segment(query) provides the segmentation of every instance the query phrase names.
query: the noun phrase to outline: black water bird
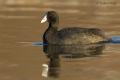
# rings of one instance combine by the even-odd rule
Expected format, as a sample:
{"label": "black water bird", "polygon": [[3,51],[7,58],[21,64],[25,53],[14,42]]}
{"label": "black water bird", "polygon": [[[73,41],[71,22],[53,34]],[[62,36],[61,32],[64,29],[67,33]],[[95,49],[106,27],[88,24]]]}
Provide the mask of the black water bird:
{"label": "black water bird", "polygon": [[[101,29],[95,28],[82,28],[76,27],[64,28],[60,30],[58,30],[59,24],[59,18],[58,14],[54,11],[48,11],[43,18],[41,22],[42,23],[46,21],[50,24],[49,25],[43,36],[43,42],[48,44],[48,45],[44,45],[44,52],[46,52],[47,54],[48,46],[49,45],[55,45],[64,46],[62,45],[69,46],[67,45],[72,46],[74,46],[73,50],[74,49],[76,49],[75,45],[79,46],[84,45],[90,44],[94,44],[108,41],[108,40],[105,36],[103,31]],[[63,47],[61,49],[63,48],[63,50],[70,49],[72,49],[67,47]],[[62,51],[64,52],[66,51]]]}

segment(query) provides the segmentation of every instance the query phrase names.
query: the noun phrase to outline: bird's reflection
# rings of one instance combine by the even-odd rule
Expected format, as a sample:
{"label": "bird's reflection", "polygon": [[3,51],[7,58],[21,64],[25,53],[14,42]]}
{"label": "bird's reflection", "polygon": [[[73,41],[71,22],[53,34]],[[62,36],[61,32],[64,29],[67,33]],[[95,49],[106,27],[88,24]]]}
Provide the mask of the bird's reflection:
{"label": "bird's reflection", "polygon": [[59,77],[60,65],[60,59],[58,58],[50,58],[49,64],[48,67],[49,65],[48,76],[50,77],[54,77],[55,78]]}
{"label": "bird's reflection", "polygon": [[78,45],[51,45],[49,44],[44,47],[44,51],[49,59],[49,64],[48,68],[49,66],[48,75],[50,77],[59,77],[60,67],[60,60],[59,56],[62,56],[66,58],[72,58],[70,59],[75,58],[90,57],[95,56],[101,54],[102,54],[103,49],[105,48],[105,44],[103,43],[98,43],[94,44],[90,44],[82,45],[84,44]]}

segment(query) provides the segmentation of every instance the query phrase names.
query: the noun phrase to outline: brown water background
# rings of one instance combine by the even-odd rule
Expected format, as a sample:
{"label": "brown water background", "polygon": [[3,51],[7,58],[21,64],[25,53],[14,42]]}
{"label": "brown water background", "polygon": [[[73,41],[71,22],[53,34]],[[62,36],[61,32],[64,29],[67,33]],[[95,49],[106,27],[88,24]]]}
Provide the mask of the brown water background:
{"label": "brown water background", "polygon": [[[45,78],[41,76],[42,70],[42,64],[49,62],[42,50],[42,47],[34,46],[32,46],[32,42],[41,41],[42,41],[42,36],[47,27],[47,24],[41,24],[40,21],[45,12],[49,10],[54,10],[58,12],[60,17],[60,29],[66,26],[91,27],[99,28],[105,31],[106,35],[109,37],[117,35],[120,35],[120,1],[118,0],[66,0],[68,1],[60,0],[51,0],[53,1],[48,0],[40,1],[38,5],[36,1],[33,5],[31,0],[31,4],[29,0],[29,4],[24,3],[18,4],[19,3],[9,4],[9,2],[5,4],[5,3],[0,5],[0,80],[55,80],[50,78]],[[61,63],[60,77],[56,80],[111,80],[120,80],[120,49],[120,45],[111,44],[107,44],[105,49],[103,53],[104,54],[99,57],[93,57],[77,59],[71,60],[73,59],[65,59],[61,58],[60,65]]]}

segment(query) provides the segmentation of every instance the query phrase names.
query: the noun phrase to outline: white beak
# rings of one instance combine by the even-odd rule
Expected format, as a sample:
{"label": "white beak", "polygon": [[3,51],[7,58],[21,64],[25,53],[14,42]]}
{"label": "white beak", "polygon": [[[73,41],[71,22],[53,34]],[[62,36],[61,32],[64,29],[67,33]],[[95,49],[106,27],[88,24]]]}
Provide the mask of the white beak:
{"label": "white beak", "polygon": [[43,23],[47,21],[47,15],[45,15],[41,21],[41,23]]}

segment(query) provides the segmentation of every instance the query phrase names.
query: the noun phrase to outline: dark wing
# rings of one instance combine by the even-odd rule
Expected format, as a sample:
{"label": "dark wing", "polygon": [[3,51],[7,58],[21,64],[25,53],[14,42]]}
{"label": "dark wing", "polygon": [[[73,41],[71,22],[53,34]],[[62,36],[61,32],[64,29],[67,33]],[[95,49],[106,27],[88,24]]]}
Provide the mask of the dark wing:
{"label": "dark wing", "polygon": [[[71,28],[64,28],[57,32],[57,35],[61,38],[66,38],[72,36],[70,35],[74,35],[80,33],[84,33],[85,32],[85,28],[80,28],[75,27]],[[87,29],[87,28],[86,27],[86,29]]]}
{"label": "dark wing", "polygon": [[99,30],[101,29],[91,28],[81,28],[76,27],[72,28],[67,28],[61,29],[59,32],[58,30],[56,37],[57,35],[57,39],[58,37],[60,42],[62,44],[86,44],[95,43],[100,41],[104,41],[103,40],[105,37],[103,31]]}

